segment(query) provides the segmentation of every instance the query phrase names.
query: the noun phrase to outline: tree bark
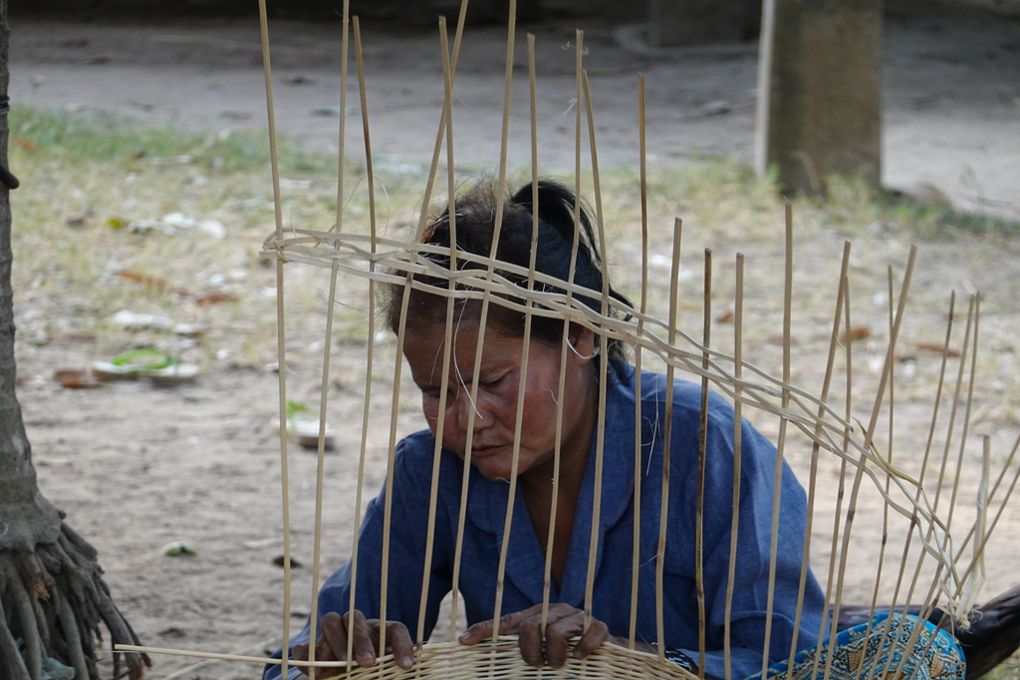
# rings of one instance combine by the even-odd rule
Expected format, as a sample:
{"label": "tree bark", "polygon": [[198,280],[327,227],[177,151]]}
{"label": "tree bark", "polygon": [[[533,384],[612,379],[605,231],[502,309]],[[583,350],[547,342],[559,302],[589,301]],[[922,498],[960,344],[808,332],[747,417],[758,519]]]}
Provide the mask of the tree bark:
{"label": "tree bark", "polygon": [[[8,167],[8,58],[10,34],[7,22],[8,0],[0,0],[0,678],[7,680],[42,680],[45,659],[73,668],[75,680],[97,680],[100,676],[96,661],[95,641],[101,622],[109,629],[111,643],[139,643],[135,635],[114,604],[96,559],[96,551],[65,523],[62,514],[40,494],[16,392],[16,369],[14,351],[15,324],[13,310],[10,190],[18,185]],[[127,654],[124,660],[129,678],[141,678],[149,659],[143,655]],[[114,655],[113,676],[119,677],[121,659]]]}
{"label": "tree bark", "polygon": [[827,178],[833,175],[856,176],[877,190],[881,177],[881,56],[882,0],[764,0],[760,45],[756,153],[756,168],[761,176],[775,169],[782,191],[824,193]]}
{"label": "tree bark", "polygon": [[[0,508],[0,549],[26,550],[40,542],[54,542],[59,532],[60,520],[55,508],[39,494],[35,472],[31,462],[31,450],[22,420],[20,406],[15,395],[16,371],[14,352],[14,327],[11,275],[12,256],[11,243],[11,215],[8,186],[0,181]],[[0,0],[0,111],[0,166],[8,167],[7,151],[9,131],[7,114],[9,29],[7,23],[7,0]]]}

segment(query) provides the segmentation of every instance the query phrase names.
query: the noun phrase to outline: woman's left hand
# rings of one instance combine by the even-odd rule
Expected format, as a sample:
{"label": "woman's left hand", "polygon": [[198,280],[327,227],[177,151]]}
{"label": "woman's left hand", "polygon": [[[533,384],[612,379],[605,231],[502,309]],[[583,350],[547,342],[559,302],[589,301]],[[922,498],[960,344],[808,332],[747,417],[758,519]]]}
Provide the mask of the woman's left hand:
{"label": "woman's left hand", "polygon": [[[542,637],[542,604],[503,616],[498,623],[498,634],[517,634],[522,657],[530,666],[541,667],[546,663],[555,668],[563,666],[567,658],[568,639],[581,636],[571,654],[578,659],[585,658],[607,641],[626,645],[626,641],[621,641],[610,634],[607,625],[600,620],[592,619],[588,630],[584,629],[584,612],[564,603],[549,605],[544,641]],[[462,644],[474,645],[493,636],[493,627],[491,619],[471,625],[458,639]]]}

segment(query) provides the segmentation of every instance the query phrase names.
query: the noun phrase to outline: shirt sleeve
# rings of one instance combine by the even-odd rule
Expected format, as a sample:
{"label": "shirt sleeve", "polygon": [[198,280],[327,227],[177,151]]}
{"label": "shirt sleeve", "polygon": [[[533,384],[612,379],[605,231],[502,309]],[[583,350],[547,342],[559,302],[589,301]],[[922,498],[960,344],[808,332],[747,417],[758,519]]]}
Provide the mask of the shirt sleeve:
{"label": "shirt sleeve", "polygon": [[[387,620],[403,622],[415,640],[422,588],[429,496],[431,487],[432,447],[426,444],[426,437],[413,436],[398,443],[394,467],[390,537],[389,572],[387,587]],[[358,557],[355,605],[369,619],[380,618],[380,599],[382,584],[382,548],[386,487],[367,506],[358,539]],[[451,587],[449,559],[451,540],[444,504],[438,505],[429,592],[426,604],[425,637],[429,636],[437,620],[440,603]],[[330,611],[344,615],[349,611],[353,564],[349,561],[330,575],[323,584],[318,595],[318,619]],[[308,642],[310,626],[307,621],[302,630],[289,641],[289,649]],[[281,680],[280,665],[266,665],[262,680]],[[297,668],[291,668],[287,680],[303,676]],[[272,658],[280,659],[282,650],[278,650]],[[441,475],[439,484],[449,480]]]}
{"label": "shirt sleeve", "polygon": [[[745,420],[741,424],[741,448],[740,497],[735,568],[735,581],[731,617],[731,670],[734,678],[748,677],[761,671],[769,611],[768,598],[777,453],[772,443]],[[725,607],[729,565],[731,530],[734,518],[732,504],[735,457],[733,410],[725,400],[714,396],[711,402],[706,459],[704,529],[704,576],[706,611],[705,674],[718,678],[727,677],[723,648],[725,633]],[[794,641],[796,611],[807,517],[806,494],[786,462],[780,466],[778,539],[768,655],[769,665],[788,658]],[[808,569],[802,612],[795,643],[798,650],[816,645],[824,598],[812,573]],[[678,520],[693,528],[696,522],[697,451],[695,447],[693,467],[689,465],[678,496],[670,494],[682,507]],[[694,549],[689,549],[683,559],[694,584]],[[697,663],[699,651],[682,645],[680,650]],[[693,529],[685,533],[693,539]],[[689,596],[696,601],[696,592]]]}

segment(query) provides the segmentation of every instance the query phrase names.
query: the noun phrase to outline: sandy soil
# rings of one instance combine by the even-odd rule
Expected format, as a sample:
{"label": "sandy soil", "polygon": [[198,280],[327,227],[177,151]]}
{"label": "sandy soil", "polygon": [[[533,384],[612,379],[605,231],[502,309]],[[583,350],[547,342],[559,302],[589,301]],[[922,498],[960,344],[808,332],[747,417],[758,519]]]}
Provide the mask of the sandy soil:
{"label": "sandy soil", "polygon": [[[87,392],[63,390],[48,377],[54,366],[87,364],[87,345],[20,349],[21,397],[44,492],[68,512],[76,528],[97,545],[117,600],[147,644],[259,654],[276,643],[283,571],[272,562],[280,555],[279,450],[272,422],[277,406],[277,376],[270,370],[220,367],[193,385],[157,389],[145,383],[122,383]],[[889,182],[934,184],[958,205],[1020,218],[1015,180],[1020,170],[1020,25],[954,18],[889,20],[886,65],[886,174]],[[264,98],[254,22],[209,22],[198,25],[84,25],[26,21],[14,25],[12,96],[34,106],[117,113],[140,121],[178,124],[190,128],[262,128]],[[636,44],[633,30],[594,27],[587,33],[599,120],[601,157],[608,165],[635,166],[634,71],[644,71],[650,80],[650,146],[657,164],[680,164],[704,154],[750,155],[756,53],[749,46],[651,52]],[[441,92],[434,37],[381,32],[368,27],[365,38],[374,147],[382,162],[417,169],[430,152]],[[1015,435],[1016,417],[1005,398],[1015,392],[1015,357],[1016,242],[967,240],[930,247],[920,288],[973,283],[989,293],[987,344],[1011,371],[991,384],[992,406],[980,414],[984,431],[994,434],[997,452]],[[280,128],[299,144],[328,151],[335,148],[337,28],[281,22],[273,28]],[[476,29],[465,49],[459,73],[456,121],[462,163],[494,166],[496,154],[502,47],[498,32]],[[354,352],[334,365],[331,422],[338,426],[339,452],[329,457],[322,565],[338,565],[348,552],[355,458],[359,413],[360,356]],[[567,27],[538,27],[542,68],[543,165],[552,171],[572,166],[572,60]],[[295,571],[295,625],[307,613],[315,457],[295,449],[291,458],[294,553],[307,567]],[[986,593],[1011,585],[1020,518],[1013,507],[1003,518]],[[288,369],[293,395],[315,404],[319,365],[307,354]],[[899,429],[911,433],[901,451],[922,446],[928,416],[920,396],[906,399]],[[373,436],[366,492],[372,494],[382,481],[385,440]],[[183,678],[252,678],[255,669],[213,664]],[[170,541],[188,541],[199,551],[196,557],[164,558],[159,548]],[[400,433],[420,427],[412,394],[401,404]],[[381,377],[374,433],[387,428],[386,377]],[[526,91],[515,90],[515,132],[526,132]],[[903,246],[893,234],[863,239],[902,256]],[[191,663],[163,657],[153,675],[160,678]],[[877,535],[882,517],[873,512],[858,519],[867,534]],[[870,593],[865,570],[850,588],[860,600]],[[876,541],[861,548],[862,564],[873,559]],[[524,161],[525,148],[514,148],[512,163]],[[929,379],[937,362],[920,361]],[[825,343],[816,333],[804,348]],[[352,145],[361,131],[352,123]],[[871,310],[879,328],[882,310]]]}

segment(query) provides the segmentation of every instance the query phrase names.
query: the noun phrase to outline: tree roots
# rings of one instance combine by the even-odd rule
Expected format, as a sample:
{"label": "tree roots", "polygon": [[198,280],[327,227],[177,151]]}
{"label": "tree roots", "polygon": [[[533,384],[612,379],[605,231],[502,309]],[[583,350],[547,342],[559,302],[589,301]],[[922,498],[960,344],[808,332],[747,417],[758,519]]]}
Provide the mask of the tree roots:
{"label": "tree roots", "polygon": [[[42,680],[44,659],[50,657],[75,670],[75,680],[100,680],[96,657],[95,640],[102,640],[101,623],[108,629],[111,644],[138,644],[138,638],[114,604],[97,562],[95,549],[63,521],[60,534],[56,543],[38,545],[30,552],[0,551],[0,669],[10,673],[9,680]],[[150,661],[145,654],[127,653],[113,655],[113,678],[141,679]]]}

